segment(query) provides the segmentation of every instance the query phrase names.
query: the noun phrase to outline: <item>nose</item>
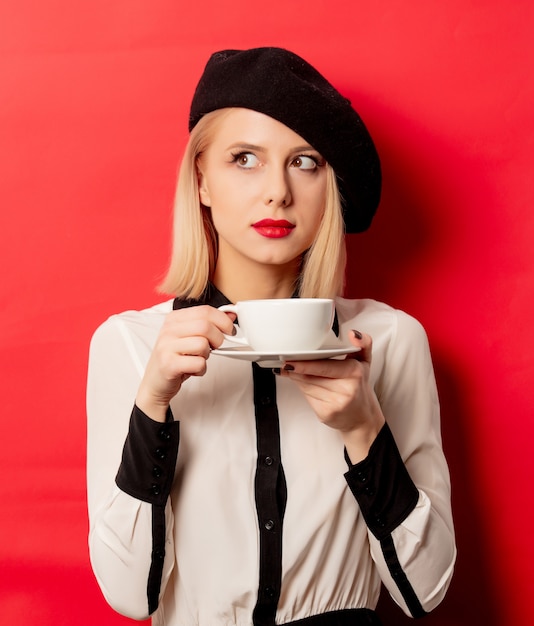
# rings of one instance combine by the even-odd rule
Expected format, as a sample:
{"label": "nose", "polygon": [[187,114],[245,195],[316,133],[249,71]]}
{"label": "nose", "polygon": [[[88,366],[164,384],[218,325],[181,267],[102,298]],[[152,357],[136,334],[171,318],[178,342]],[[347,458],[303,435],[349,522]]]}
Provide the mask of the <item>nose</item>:
{"label": "nose", "polygon": [[275,166],[269,168],[265,180],[264,199],[266,205],[282,206],[285,207],[291,203],[292,198],[287,169],[284,167],[273,167]]}

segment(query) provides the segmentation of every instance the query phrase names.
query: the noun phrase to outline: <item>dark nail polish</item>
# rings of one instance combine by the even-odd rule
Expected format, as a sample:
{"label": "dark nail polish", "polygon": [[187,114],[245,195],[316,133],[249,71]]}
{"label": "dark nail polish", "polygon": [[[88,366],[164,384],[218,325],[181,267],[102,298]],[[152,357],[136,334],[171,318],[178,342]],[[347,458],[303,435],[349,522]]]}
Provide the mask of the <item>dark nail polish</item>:
{"label": "dark nail polish", "polygon": [[281,369],[279,368],[273,368],[272,370],[275,375],[280,375],[281,373]]}
{"label": "dark nail polish", "polygon": [[286,371],[294,371],[295,367],[290,364],[286,364],[283,369]]}
{"label": "dark nail polish", "polygon": [[352,331],[357,339],[360,340],[364,337],[363,336],[361,332],[356,330],[354,330]]}
{"label": "dark nail polish", "polygon": [[232,336],[235,336],[237,333],[237,329],[235,325],[234,324],[232,331]]}

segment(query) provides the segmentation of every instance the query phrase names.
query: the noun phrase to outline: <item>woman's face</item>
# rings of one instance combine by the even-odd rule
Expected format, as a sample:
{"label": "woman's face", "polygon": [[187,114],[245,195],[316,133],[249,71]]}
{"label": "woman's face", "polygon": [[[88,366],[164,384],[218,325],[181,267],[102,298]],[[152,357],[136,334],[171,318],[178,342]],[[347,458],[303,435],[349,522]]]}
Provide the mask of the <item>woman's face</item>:
{"label": "woman's face", "polygon": [[325,160],[304,139],[281,123],[263,114],[247,109],[232,109],[217,123],[210,143],[198,162],[200,198],[202,204],[211,208],[212,219],[219,238],[218,263],[234,264],[237,271],[245,263],[294,267],[294,262],[311,246],[319,227],[325,206],[327,171]]}

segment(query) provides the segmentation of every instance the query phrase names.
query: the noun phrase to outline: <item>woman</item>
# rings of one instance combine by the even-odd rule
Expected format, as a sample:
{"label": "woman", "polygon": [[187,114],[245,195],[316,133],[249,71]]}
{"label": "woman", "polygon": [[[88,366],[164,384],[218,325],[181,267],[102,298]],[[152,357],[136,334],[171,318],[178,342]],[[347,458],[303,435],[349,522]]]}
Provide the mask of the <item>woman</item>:
{"label": "woman", "polygon": [[[427,341],[423,328],[410,316],[375,301],[342,299],[345,252],[343,233],[364,231],[372,220],[380,195],[380,165],[372,141],[354,108],[312,67],[293,53],[276,48],[216,52],[210,59],[194,95],[189,126],[192,134],[181,167],[176,198],[174,256],[163,288],[177,297],[150,309],[113,316],[98,329],[91,344],[88,390],[88,485],[91,563],[104,594],[115,610],[140,620],[151,614],[155,625],[190,626],[299,624],[311,626],[380,624],[374,609],[382,582],[406,613],[420,617],[442,600],[452,575],[455,555],[448,472],[441,446],[438,400]],[[218,310],[221,305],[242,300],[293,297],[336,297],[335,331],[344,342],[362,349],[344,360],[293,361],[276,370],[213,353],[234,330],[234,317]]]}

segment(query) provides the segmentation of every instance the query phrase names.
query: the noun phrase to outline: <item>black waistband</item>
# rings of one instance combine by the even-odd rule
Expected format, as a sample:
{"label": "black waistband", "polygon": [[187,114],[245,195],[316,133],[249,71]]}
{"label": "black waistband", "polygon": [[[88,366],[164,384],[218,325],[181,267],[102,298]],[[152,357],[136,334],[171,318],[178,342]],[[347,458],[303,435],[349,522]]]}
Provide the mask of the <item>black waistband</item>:
{"label": "black waistband", "polygon": [[344,609],[346,610],[334,611],[287,623],[283,626],[383,626],[376,612],[369,609]]}

